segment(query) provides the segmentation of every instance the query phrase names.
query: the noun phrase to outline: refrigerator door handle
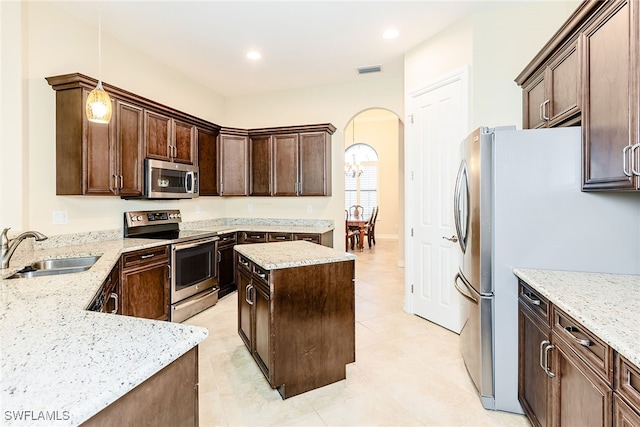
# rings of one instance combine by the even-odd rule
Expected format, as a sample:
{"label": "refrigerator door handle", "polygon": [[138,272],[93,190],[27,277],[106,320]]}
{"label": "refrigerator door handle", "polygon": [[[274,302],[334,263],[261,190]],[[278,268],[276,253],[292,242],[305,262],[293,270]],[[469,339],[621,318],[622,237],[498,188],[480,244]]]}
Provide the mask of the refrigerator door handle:
{"label": "refrigerator door handle", "polygon": [[467,237],[469,225],[469,214],[468,210],[469,204],[469,187],[466,163],[463,160],[460,165],[456,181],[454,195],[454,219],[457,237],[463,253],[466,251]]}
{"label": "refrigerator door handle", "polygon": [[466,292],[461,289],[458,285],[458,279],[460,279],[467,290],[468,290],[469,285],[467,284],[465,280],[460,273],[456,273],[454,280],[454,286],[459,293],[466,298],[475,304],[478,304],[478,300],[476,300],[473,296]]}

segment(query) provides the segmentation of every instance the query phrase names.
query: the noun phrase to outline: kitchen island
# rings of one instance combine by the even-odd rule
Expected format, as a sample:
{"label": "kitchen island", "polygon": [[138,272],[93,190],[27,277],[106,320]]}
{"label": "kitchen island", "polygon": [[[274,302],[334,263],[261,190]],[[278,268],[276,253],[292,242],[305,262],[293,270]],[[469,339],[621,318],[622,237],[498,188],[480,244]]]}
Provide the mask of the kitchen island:
{"label": "kitchen island", "polygon": [[277,388],[283,399],[342,380],[346,378],[346,364],[355,362],[355,255],[303,241],[294,241],[236,246],[238,297],[238,332],[272,388]]}

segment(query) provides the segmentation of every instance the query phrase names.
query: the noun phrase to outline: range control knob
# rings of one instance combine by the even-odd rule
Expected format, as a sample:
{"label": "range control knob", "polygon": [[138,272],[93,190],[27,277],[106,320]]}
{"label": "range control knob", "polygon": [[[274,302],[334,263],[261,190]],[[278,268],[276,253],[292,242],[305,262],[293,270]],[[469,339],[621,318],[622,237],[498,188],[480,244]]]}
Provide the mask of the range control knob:
{"label": "range control knob", "polygon": [[138,215],[140,216],[137,216],[137,221],[142,221],[143,217],[142,219],[142,216]]}

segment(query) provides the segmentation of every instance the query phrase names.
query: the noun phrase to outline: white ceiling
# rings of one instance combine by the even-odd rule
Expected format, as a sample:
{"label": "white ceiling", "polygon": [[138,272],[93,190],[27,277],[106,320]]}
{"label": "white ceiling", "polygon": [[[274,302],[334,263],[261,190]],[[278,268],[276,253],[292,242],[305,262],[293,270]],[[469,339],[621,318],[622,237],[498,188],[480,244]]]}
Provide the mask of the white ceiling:
{"label": "white ceiling", "polygon": [[[102,31],[126,43],[224,96],[233,96],[317,86],[352,83],[360,79],[372,79],[402,77],[404,53],[466,16],[476,11],[509,6],[527,0],[493,1],[476,0],[466,1],[309,1],[303,0],[291,1],[215,1],[211,0],[189,1],[67,1],[49,0],[67,12],[92,25],[98,26],[98,9],[102,18]],[[358,75],[356,67],[381,64],[382,73]],[[401,33],[396,40],[384,40],[381,35],[388,27],[393,27]],[[262,54],[262,59],[253,63],[244,56],[249,49],[258,49]]]}

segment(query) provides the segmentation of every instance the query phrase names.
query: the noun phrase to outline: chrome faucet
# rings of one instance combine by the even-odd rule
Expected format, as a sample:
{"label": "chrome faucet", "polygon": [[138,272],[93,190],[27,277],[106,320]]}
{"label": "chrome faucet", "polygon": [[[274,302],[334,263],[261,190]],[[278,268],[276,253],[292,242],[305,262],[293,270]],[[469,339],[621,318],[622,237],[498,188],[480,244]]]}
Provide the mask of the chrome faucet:
{"label": "chrome faucet", "polygon": [[22,233],[10,241],[7,236],[7,233],[10,228],[5,228],[0,235],[0,243],[1,269],[5,269],[9,267],[9,262],[18,245],[26,238],[33,237],[37,241],[42,241],[47,239],[48,237],[43,234],[36,231],[27,231]]}

